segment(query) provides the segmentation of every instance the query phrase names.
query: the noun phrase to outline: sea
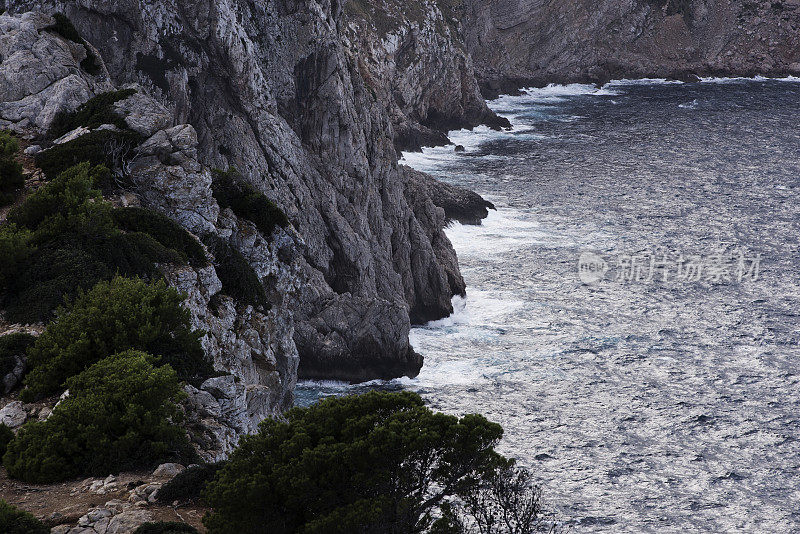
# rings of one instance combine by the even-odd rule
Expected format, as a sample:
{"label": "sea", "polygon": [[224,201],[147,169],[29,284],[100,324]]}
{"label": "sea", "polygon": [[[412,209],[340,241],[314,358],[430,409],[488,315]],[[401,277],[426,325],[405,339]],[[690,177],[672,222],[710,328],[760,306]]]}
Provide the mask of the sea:
{"label": "sea", "polygon": [[800,79],[708,79],[695,83],[644,80],[612,82],[600,88],[589,85],[547,86],[489,102],[491,109],[510,120],[514,128],[503,132],[484,128],[450,132],[451,141],[465,149],[456,153],[453,145],[404,154],[401,163],[429,173],[443,181],[475,190],[497,206],[480,226],[451,225],[445,230],[456,251],[467,286],[467,298],[455,298],[453,316],[411,329],[411,345],[426,358],[419,377],[353,385],[334,382],[302,382],[297,387],[297,404],[304,405],[322,397],[375,389],[416,391],[436,410],[454,414],[481,413],[505,427],[499,450],[529,468],[542,486],[544,503],[575,533],[800,533]]}

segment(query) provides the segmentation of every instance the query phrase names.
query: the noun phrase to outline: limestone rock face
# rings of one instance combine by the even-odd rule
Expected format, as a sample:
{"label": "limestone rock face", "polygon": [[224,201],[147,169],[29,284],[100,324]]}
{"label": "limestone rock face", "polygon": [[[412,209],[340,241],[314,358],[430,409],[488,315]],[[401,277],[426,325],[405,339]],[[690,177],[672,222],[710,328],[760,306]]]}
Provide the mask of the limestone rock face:
{"label": "limestone rock face", "polygon": [[800,5],[797,1],[697,0],[690,2],[675,0],[565,0],[554,2],[539,0],[466,0],[459,16],[463,22],[465,43],[475,63],[475,69],[485,95],[490,96],[513,90],[522,85],[575,81],[604,82],[611,78],[632,77],[671,77],[691,79],[692,75],[783,75],[796,73],[800,54],[800,37],[796,29],[800,23]]}
{"label": "limestone rock face", "polygon": [[350,46],[358,56],[358,66],[369,90],[374,91],[379,99],[388,103],[390,117],[394,126],[395,144],[398,150],[418,150],[423,146],[435,146],[449,143],[446,133],[452,129],[469,128],[482,124],[497,128],[510,126],[507,120],[499,117],[488,108],[479,91],[471,60],[459,38],[460,24],[452,12],[442,12],[437,2],[430,0],[384,0],[377,2],[352,1],[345,3],[347,25],[346,32]]}
{"label": "limestone rock face", "polygon": [[94,94],[110,89],[110,83],[104,78],[91,76],[82,69],[80,64],[88,55],[84,45],[59,38],[46,29],[55,22],[47,14],[31,12],[18,17],[0,16],[0,115],[0,129],[8,129],[23,134],[30,128],[47,129],[58,111],[73,110]]}
{"label": "limestone rock face", "polygon": [[3,424],[13,429],[20,427],[24,424],[28,417],[27,412],[23,403],[19,401],[14,401],[5,405],[0,411],[0,424]]}
{"label": "limestone rock face", "polygon": [[[367,86],[354,49],[347,46],[341,3],[334,0],[204,1],[83,0],[67,3],[11,0],[6,6],[13,12],[64,9],[84,38],[98,48],[116,84],[138,83],[172,111],[175,125],[191,124],[197,136],[197,161],[207,168],[235,166],[255,186],[285,211],[302,241],[298,263],[303,282],[297,293],[285,300],[295,319],[294,339],[300,356],[300,376],[358,379],[417,374],[421,361],[407,341],[411,320],[440,318],[452,312],[450,284],[441,282],[459,270],[443,228],[424,227],[405,197],[405,179],[396,166],[393,126],[384,99]],[[187,212],[169,192],[177,182],[199,188],[179,193],[187,198],[202,192],[205,175],[180,156],[186,151],[168,128],[155,133],[147,143],[135,174],[148,177],[153,195],[143,194],[144,205],[160,206],[188,228],[198,230],[211,224],[214,214],[201,212],[201,206],[215,206],[197,198]],[[175,147],[166,160],[150,146]],[[448,254],[437,253],[436,248],[449,248]],[[404,251],[413,249],[415,262]],[[182,172],[193,178],[184,182]]]}
{"label": "limestone rock face", "polygon": [[441,182],[424,173],[405,167],[404,171],[407,178],[406,194],[423,199],[428,198],[438,207],[442,209],[448,221],[456,221],[468,225],[480,225],[482,220],[488,216],[488,209],[495,209],[494,205],[471,190]]}
{"label": "limestone rock face", "polygon": [[[210,420],[202,413],[215,433],[212,439],[201,438],[207,430],[200,428],[190,432],[202,456],[219,460],[232,450],[241,435],[254,431],[261,419],[279,414],[292,405],[299,358],[294,341],[294,319],[288,302],[300,283],[302,238],[292,229],[279,229],[265,236],[250,223],[220,209],[212,194],[210,170],[200,162],[196,129],[188,124],[176,124],[174,114],[139,86],[131,85],[137,92],[114,105],[128,126],[146,139],[136,149],[123,157],[123,173],[128,188],[117,202],[122,205],[141,205],[165,214],[196,235],[213,234],[249,257],[270,298],[271,309],[256,310],[225,295],[214,267],[160,266],[167,281],[185,294],[194,328],[206,332],[202,343],[216,370],[228,374],[203,383],[204,393],[217,404]],[[8,126],[33,139],[44,135],[52,117],[43,118],[42,108],[55,112],[73,109],[99,92],[116,89],[107,81],[99,81],[103,75],[93,77],[79,70],[82,56],[68,40],[46,29],[54,21],[46,15],[29,13],[18,17],[0,15],[0,41],[3,55],[0,70],[0,116],[15,118]],[[30,76],[59,84],[71,76],[81,84],[73,100],[66,101],[34,80],[25,79]],[[28,415],[19,401],[5,405],[0,417],[12,427],[20,426]],[[90,133],[88,128],[77,128],[56,142],[66,142]],[[3,380],[7,390],[11,383],[25,368],[16,369]],[[191,396],[186,406],[190,421],[198,419],[192,411],[197,404]],[[19,102],[35,102],[21,108]]]}

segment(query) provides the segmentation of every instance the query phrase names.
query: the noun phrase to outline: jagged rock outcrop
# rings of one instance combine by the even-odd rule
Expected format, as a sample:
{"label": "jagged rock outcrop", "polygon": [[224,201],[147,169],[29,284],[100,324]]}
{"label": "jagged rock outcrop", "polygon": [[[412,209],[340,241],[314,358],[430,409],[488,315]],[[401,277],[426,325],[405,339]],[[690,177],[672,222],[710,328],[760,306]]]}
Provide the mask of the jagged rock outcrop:
{"label": "jagged rock outcrop", "polygon": [[[116,84],[139,83],[171,109],[176,124],[191,124],[197,132],[199,161],[208,167],[236,166],[253,186],[274,200],[286,213],[304,241],[301,270],[305,283],[289,303],[295,315],[295,341],[300,354],[300,376],[354,379],[414,375],[422,363],[407,341],[411,321],[443,317],[452,312],[447,272],[458,272],[456,263],[441,264],[442,258],[456,258],[441,228],[423,228],[404,196],[404,175],[397,169],[391,122],[385,104],[364,82],[354,51],[345,46],[341,3],[327,0],[249,2],[242,0],[188,2],[79,0],[62,6],[84,38],[96,46]],[[61,9],[61,3],[12,0],[6,6],[13,12]],[[417,262],[407,262],[412,242]],[[435,241],[419,237],[436,234]],[[448,254],[433,247],[446,247]]]}
{"label": "jagged rock outcrop", "polygon": [[418,150],[423,146],[435,146],[449,144],[447,132],[454,129],[469,128],[482,124],[495,128],[510,127],[510,123],[490,110],[480,94],[470,58],[458,36],[459,21],[444,14],[434,0],[381,0],[377,1],[351,0],[344,5],[347,16],[346,36],[358,59],[358,66],[368,88],[389,105],[388,110],[393,126],[395,144],[398,150]]}
{"label": "jagged rock outcrop", "polygon": [[537,0],[466,0],[460,14],[464,27],[464,38],[485,95],[494,96],[501,92],[510,92],[523,85],[535,85],[553,82],[603,82],[612,78],[631,77],[672,77],[688,79],[695,75],[783,75],[800,72],[800,3],[795,0],[774,1],[769,0],[565,0],[556,2]]}
{"label": "jagged rock outcrop", "polygon": [[426,173],[416,171],[408,167],[404,167],[407,178],[406,189],[408,198],[409,194],[423,198],[429,198],[435,205],[443,210],[447,221],[457,221],[463,224],[472,225],[479,225],[488,215],[488,209],[496,209],[494,205],[471,190],[438,181]]}
{"label": "jagged rock outcrop", "polygon": [[27,13],[19,17],[3,17],[0,21],[0,57],[2,64],[0,75],[0,95],[3,102],[0,114],[0,128],[21,132],[29,128],[45,129],[51,123],[56,113],[62,109],[74,109],[96,93],[109,90],[112,86],[107,79],[90,75],[80,67],[80,63],[87,58],[86,46],[65,39],[42,36],[40,32],[47,32],[46,28],[53,24],[52,17],[39,13]]}

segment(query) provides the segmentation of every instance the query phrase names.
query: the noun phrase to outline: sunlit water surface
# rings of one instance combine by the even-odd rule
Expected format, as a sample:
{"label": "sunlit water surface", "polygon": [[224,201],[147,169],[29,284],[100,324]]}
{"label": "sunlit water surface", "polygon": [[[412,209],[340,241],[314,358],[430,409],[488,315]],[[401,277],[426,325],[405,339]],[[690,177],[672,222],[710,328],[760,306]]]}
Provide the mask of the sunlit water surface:
{"label": "sunlit water surface", "polygon": [[[466,300],[456,299],[454,316],[412,330],[412,344],[426,359],[419,378],[354,386],[335,383],[300,383],[297,403],[306,404],[321,396],[372,388],[417,390],[434,409],[456,414],[480,412],[505,426],[501,452],[518,457],[540,478],[548,503],[578,532],[800,532],[800,161],[800,81],[707,80],[702,83],[616,82],[601,89],[579,85],[531,90],[519,97],[503,97],[490,105],[514,124],[512,132],[454,131],[450,137],[467,150],[457,155],[450,146],[407,155],[402,162],[449,182],[474,189],[499,207],[479,228],[455,224],[446,231],[456,249],[469,292]],[[762,257],[757,278],[710,280],[610,280],[585,285],[578,276],[578,258],[589,250],[613,264],[627,255],[663,254],[708,259],[718,252]]]}

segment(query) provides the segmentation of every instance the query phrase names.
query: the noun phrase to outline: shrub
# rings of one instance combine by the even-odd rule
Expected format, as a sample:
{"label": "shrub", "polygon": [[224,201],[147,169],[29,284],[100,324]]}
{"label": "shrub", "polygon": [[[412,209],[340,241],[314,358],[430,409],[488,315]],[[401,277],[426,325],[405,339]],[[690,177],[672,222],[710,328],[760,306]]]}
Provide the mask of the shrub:
{"label": "shrub", "polygon": [[55,139],[79,127],[85,127],[90,129],[95,129],[104,124],[112,124],[123,130],[127,129],[127,125],[124,119],[115,112],[114,104],[131,96],[137,92],[134,88],[125,90],[113,91],[100,94],[92,98],[71,112],[61,111],[55,116],[48,131],[48,135],[51,139]]}
{"label": "shrub", "polygon": [[88,290],[101,280],[111,279],[118,273],[126,276],[156,278],[158,273],[153,262],[181,262],[180,255],[167,249],[145,234],[118,234],[90,237],[65,234],[62,240],[39,246],[19,267],[18,277],[10,284],[7,298],[6,315],[9,320],[22,323],[31,323],[50,320],[57,307],[80,290]]}
{"label": "shrub", "polygon": [[30,513],[20,510],[4,501],[0,499],[0,532],[7,534],[49,534],[50,529],[45,526],[35,517]]}
{"label": "shrub", "polygon": [[22,165],[15,161],[14,159],[19,148],[16,139],[7,132],[0,131],[0,207],[9,204],[14,201],[16,191],[24,185],[24,176],[22,170]]}
{"label": "shrub", "polygon": [[159,489],[156,495],[156,499],[160,502],[167,504],[171,504],[175,501],[188,502],[200,500],[202,492],[206,486],[216,475],[223,465],[221,462],[214,464],[204,464],[190,467],[181,472]]}
{"label": "shrub", "polygon": [[16,274],[18,266],[36,249],[30,244],[31,232],[25,229],[20,229],[14,224],[6,224],[0,227],[0,258],[4,259],[0,263],[0,288],[6,287]]}
{"label": "shrub", "polygon": [[132,533],[135,534],[197,534],[198,532],[195,528],[185,523],[173,522],[152,522],[150,523],[145,523]]}
{"label": "shrub", "polygon": [[103,201],[101,191],[94,186],[96,182],[103,179],[108,170],[102,166],[93,167],[85,162],[69,168],[31,195],[20,205],[11,210],[7,218],[9,222],[31,230],[40,230],[36,241],[44,241],[49,237],[53,237],[70,229],[75,230],[79,227],[86,228],[85,232],[93,234],[106,233],[113,227],[113,220],[110,215],[110,205]]}
{"label": "shrub", "polygon": [[240,174],[234,169],[230,169],[226,172],[215,169],[212,185],[213,196],[222,208],[230,208],[236,215],[252,222],[264,235],[269,236],[276,226],[285,227],[290,223],[282,210],[266,197],[244,181]]}
{"label": "shrub", "polygon": [[[25,355],[26,351],[36,340],[35,336],[25,333],[15,333],[6,335],[0,337],[0,380],[14,369],[17,364],[17,358]],[[0,382],[0,391],[4,388]]]}
{"label": "shrub", "polygon": [[39,152],[36,156],[36,163],[48,178],[52,179],[67,169],[83,162],[89,162],[93,165],[103,165],[110,169],[119,169],[125,160],[143,140],[141,135],[132,131],[95,130],[66,143],[60,144]]}
{"label": "shrub", "polygon": [[184,397],[177,374],[169,365],[154,367],[155,358],[145,353],[131,350],[109,356],[68,380],[70,395],[55,408],[49,418],[42,422],[37,421],[26,424],[8,446],[3,462],[10,476],[32,483],[51,483],[81,476],[103,476],[123,470],[148,467],[162,461],[191,461],[197,458],[184,431],[174,423],[180,422],[179,403]]}
{"label": "shrub", "polygon": [[79,292],[77,297],[67,305],[28,351],[29,364],[32,368],[25,380],[27,387],[22,393],[22,399],[29,401],[53,394],[63,389],[66,380],[111,354],[130,349],[142,350],[159,358],[159,362],[170,364],[184,380],[200,380],[214,372],[205,357],[199,340],[203,333],[191,330],[191,314],[181,305],[183,297],[163,281],[148,284],[141,280],[117,277],[110,281],[100,282],[88,292]]}
{"label": "shrub", "polygon": [[121,229],[131,232],[146,232],[164,246],[178,252],[183,260],[193,266],[204,266],[208,264],[204,249],[197,239],[170,218],[150,210],[136,207],[114,209],[112,215]]}
{"label": "shrub", "polygon": [[[99,281],[110,279],[116,274],[132,277],[154,278],[159,276],[155,263],[185,264],[187,255],[196,256],[203,248],[190,235],[175,225],[170,226],[162,217],[145,210],[135,211],[148,224],[128,225],[130,232],[122,233],[110,204],[102,199],[101,192],[96,187],[109,173],[105,167],[83,163],[67,170],[41,188],[10,212],[8,218],[11,224],[0,229],[0,252],[7,261],[0,264],[0,287],[6,289],[6,309],[9,320],[26,323],[48,320],[57,306],[63,303],[64,295],[73,295],[80,289],[88,290]],[[181,250],[169,248],[173,244]]]}
{"label": "shrub", "polygon": [[327,399],[309,408],[294,408],[287,413],[285,421],[267,420],[261,423],[258,434],[244,437],[214,481],[207,486],[205,497],[213,511],[203,519],[210,533],[294,533],[421,532],[429,527],[440,503],[482,470],[488,469],[502,459],[493,449],[502,435],[502,428],[479,415],[468,415],[460,418],[433,412],[424,406],[420,396],[410,392],[392,393],[371,392],[363,395]]}
{"label": "shrub", "polygon": [[212,234],[208,234],[203,237],[203,241],[214,256],[213,265],[222,284],[222,292],[242,303],[260,307],[270,308],[262,283],[252,267],[242,255],[220,238]]}
{"label": "shrub", "polygon": [[13,440],[15,436],[11,428],[4,424],[0,423],[0,459],[5,452],[9,443]]}

